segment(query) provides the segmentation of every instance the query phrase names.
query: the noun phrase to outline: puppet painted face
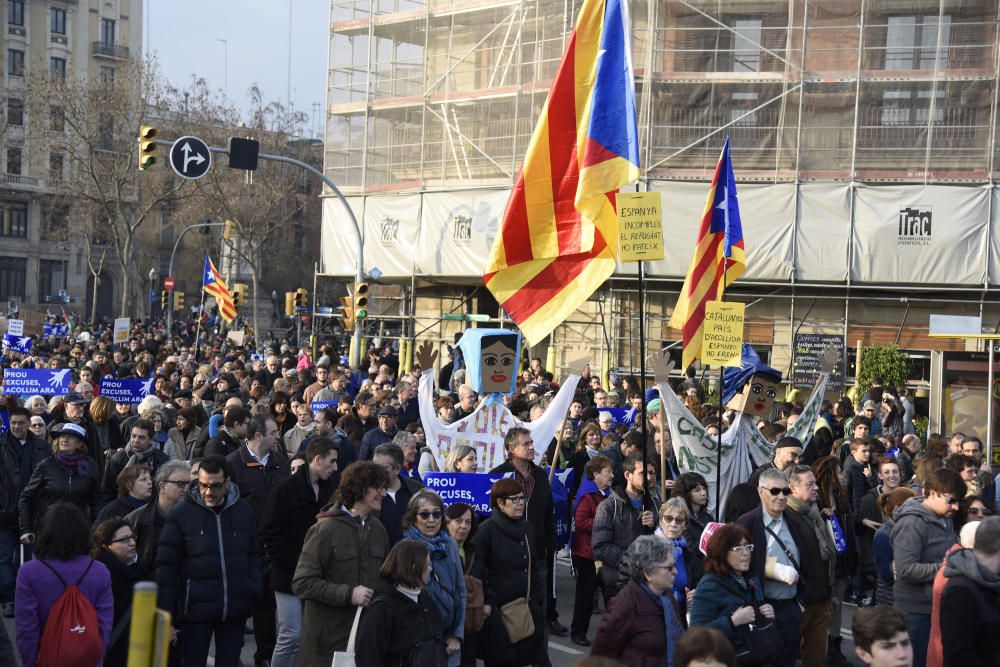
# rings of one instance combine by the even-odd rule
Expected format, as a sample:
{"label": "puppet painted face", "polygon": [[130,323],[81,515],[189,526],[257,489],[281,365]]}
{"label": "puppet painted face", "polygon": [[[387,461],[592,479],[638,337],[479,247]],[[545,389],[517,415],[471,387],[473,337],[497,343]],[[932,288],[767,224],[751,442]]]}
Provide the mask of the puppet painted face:
{"label": "puppet painted face", "polygon": [[492,342],[482,348],[481,357],[481,380],[483,393],[507,393],[511,391],[513,377],[516,372],[517,350],[508,344],[504,337],[495,337]]}
{"label": "puppet painted face", "polygon": [[727,405],[728,408],[739,412],[757,417],[768,417],[771,413],[776,395],[778,382],[770,375],[758,373],[753,375],[740,392],[733,396]]}

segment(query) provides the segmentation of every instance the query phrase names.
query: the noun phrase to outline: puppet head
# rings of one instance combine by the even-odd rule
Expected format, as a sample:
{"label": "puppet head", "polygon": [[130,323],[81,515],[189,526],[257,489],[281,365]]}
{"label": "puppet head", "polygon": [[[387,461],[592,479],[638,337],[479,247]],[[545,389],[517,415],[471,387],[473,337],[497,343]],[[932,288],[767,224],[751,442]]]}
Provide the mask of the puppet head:
{"label": "puppet head", "polygon": [[739,369],[727,368],[724,374],[724,382],[723,403],[730,409],[757,417],[767,417],[771,414],[778,384],[781,382],[781,372],[763,363],[750,345],[744,344],[742,348],[742,365]]}
{"label": "puppet head", "polygon": [[471,329],[466,331],[457,344],[461,350],[466,368],[466,383],[475,391],[486,394],[509,394],[515,390],[518,373],[521,344],[521,336],[519,332],[503,329]]}

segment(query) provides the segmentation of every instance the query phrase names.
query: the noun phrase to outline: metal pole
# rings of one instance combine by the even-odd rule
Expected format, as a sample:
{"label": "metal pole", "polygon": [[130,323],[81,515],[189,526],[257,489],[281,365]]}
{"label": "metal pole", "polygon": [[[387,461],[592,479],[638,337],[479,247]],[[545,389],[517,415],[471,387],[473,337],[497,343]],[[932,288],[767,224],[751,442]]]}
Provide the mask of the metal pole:
{"label": "metal pole", "polygon": [[[257,158],[264,160],[289,164],[299,167],[319,178],[324,184],[331,189],[344,206],[353,225],[357,243],[358,254],[355,279],[358,283],[364,280],[364,242],[360,226],[353,211],[338,186],[321,171],[306,162],[289,157],[262,153]],[[362,321],[356,319],[352,344],[352,352],[356,359],[360,359],[360,342],[362,330]],[[212,153],[228,155],[228,149],[216,147],[208,147]],[[172,146],[174,142],[157,138],[157,145]]]}
{"label": "metal pole", "polygon": [[[225,224],[221,223],[205,222],[207,223],[199,223],[186,227],[177,238],[173,247],[168,266],[168,276],[173,276],[173,264],[177,249],[184,235],[192,229],[200,227],[220,226]],[[172,302],[170,306],[167,310],[167,327],[168,335],[172,333],[173,305]]]}
{"label": "metal pole", "polygon": [[994,364],[994,359],[995,347],[999,341],[992,339],[988,339],[988,364],[987,387],[986,392],[987,396],[986,433],[986,460],[988,464],[992,464],[993,434],[993,415],[994,417],[993,402]]}
{"label": "metal pole", "polygon": [[[649,465],[648,454],[648,447],[647,426],[645,400],[645,372],[646,368],[645,361],[645,323],[644,263],[640,260],[637,264],[638,284],[639,349],[640,379],[639,383],[641,399],[641,413],[635,417],[640,421],[640,429],[642,440],[643,474],[643,500],[644,504],[650,499],[649,484],[649,478],[647,469]],[[666,471],[661,469],[661,475],[665,475]]]}

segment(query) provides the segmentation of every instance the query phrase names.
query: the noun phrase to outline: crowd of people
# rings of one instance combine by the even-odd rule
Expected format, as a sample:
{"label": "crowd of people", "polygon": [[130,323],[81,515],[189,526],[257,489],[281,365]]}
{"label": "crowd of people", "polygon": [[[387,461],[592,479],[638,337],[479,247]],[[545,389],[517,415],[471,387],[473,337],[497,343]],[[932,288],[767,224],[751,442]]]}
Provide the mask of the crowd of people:
{"label": "crowd of people", "polygon": [[[425,440],[417,393],[422,368],[405,371],[389,345],[371,350],[361,368],[348,368],[331,345],[311,352],[277,340],[261,356],[214,338],[197,354],[191,341],[138,322],[125,345],[113,346],[110,331],[36,339],[31,356],[4,350],[3,368],[68,368],[73,373],[69,393],[57,396],[3,396],[8,428],[0,439],[0,602],[17,629],[13,645],[0,624],[0,664],[13,664],[14,644],[24,665],[44,664],[46,622],[69,584],[75,584],[95,610],[104,666],[126,665],[133,584],[155,581],[159,607],[172,613],[172,665],[239,664],[246,630],[253,627],[256,666],[329,665],[337,653],[353,649],[357,665],[547,665],[549,635],[566,635],[589,654],[579,665],[844,665],[843,604],[856,605],[852,626],[855,657],[876,666],[996,665],[1000,643],[1000,518],[996,518],[997,482],[974,434],[917,436],[907,392],[873,384],[856,409],[848,398],[823,403],[815,431],[806,443],[785,434],[802,413],[802,404],[784,403],[757,425],[773,447],[773,459],[729,492],[722,511],[712,512],[706,478],[681,468],[658,406],[634,377],[602,379],[586,371],[556,439],[536,444],[530,430],[513,425],[504,435],[505,464],[479,471],[476,449],[459,443],[440,466]],[[448,424],[472,415],[481,399],[465,382],[460,351],[448,346],[433,403],[437,419]],[[429,472],[508,473],[490,486],[489,516],[462,502],[447,504],[420,480]],[[531,359],[504,403],[524,423],[545,409],[560,385],[539,359]],[[706,401],[705,388],[690,373],[674,389],[713,435],[734,418]],[[154,378],[153,391],[137,405],[115,403],[100,393],[103,378]],[[557,510],[546,464],[574,469],[568,506]],[[576,581],[574,590],[558,590],[553,570],[563,548]],[[555,602],[556,595],[573,595],[572,618],[563,626]],[[638,415],[631,426],[617,423],[610,409],[631,406]],[[558,521],[573,526],[566,545],[558,543]]]}

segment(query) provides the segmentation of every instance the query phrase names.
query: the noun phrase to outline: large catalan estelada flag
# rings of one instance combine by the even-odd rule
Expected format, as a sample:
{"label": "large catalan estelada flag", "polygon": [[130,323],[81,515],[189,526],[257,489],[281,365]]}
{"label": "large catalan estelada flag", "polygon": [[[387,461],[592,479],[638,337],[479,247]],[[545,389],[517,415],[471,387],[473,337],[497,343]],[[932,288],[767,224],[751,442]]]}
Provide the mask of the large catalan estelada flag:
{"label": "large catalan estelada flag", "polygon": [[743,235],[731,158],[729,139],[727,135],[710,187],[693,257],[670,321],[670,326],[683,331],[683,364],[686,369],[701,353],[706,302],[721,299],[724,289],[734,282],[746,269],[746,260]]}
{"label": "large catalan estelada flag", "polygon": [[235,318],[237,313],[232,295],[221,275],[216,268],[208,256],[206,256],[203,274],[203,288],[205,292],[215,297],[221,315],[227,323],[231,323]]}
{"label": "large catalan estelada flag", "polygon": [[639,178],[639,159],[634,82],[629,40],[630,28],[627,0],[585,0],[546,103],[531,138],[523,164],[511,194],[484,275],[484,283],[521,330],[530,345],[540,341],[569,316],[612,274],[616,263],[618,236],[615,195],[619,188]]}

